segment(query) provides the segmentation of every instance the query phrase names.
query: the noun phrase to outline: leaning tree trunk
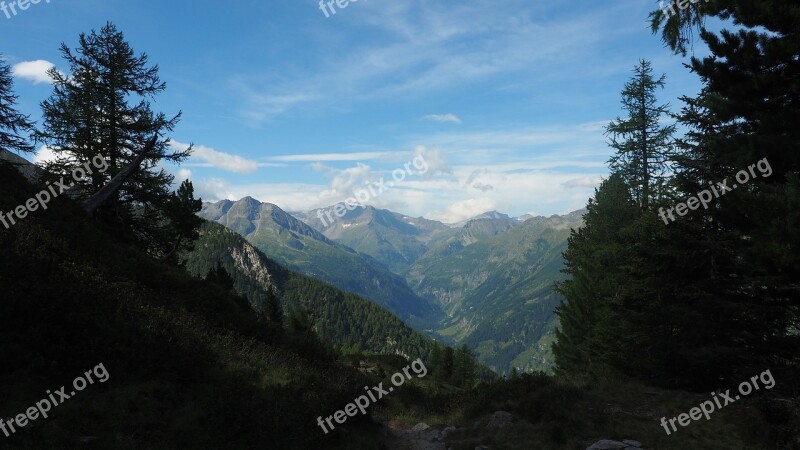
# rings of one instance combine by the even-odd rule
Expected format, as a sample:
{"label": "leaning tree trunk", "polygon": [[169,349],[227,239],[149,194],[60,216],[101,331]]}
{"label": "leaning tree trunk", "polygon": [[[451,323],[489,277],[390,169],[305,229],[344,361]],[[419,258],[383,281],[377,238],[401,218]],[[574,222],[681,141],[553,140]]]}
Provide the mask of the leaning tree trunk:
{"label": "leaning tree trunk", "polygon": [[122,185],[133,173],[139,166],[146,157],[154,148],[158,139],[158,135],[154,135],[141,152],[127,167],[115,176],[104,186],[84,203],[83,208],[88,215],[93,215],[98,208],[112,195],[119,190]]}

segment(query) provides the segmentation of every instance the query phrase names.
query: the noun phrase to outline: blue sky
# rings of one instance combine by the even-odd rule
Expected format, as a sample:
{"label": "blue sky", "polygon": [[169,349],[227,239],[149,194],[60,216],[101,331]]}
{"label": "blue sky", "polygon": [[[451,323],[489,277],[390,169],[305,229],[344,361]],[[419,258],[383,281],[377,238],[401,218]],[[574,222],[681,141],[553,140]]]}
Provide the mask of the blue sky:
{"label": "blue sky", "polygon": [[[211,2],[203,1],[44,0],[8,19],[0,12],[0,52],[13,68],[20,109],[38,120],[40,103],[52,91],[41,72],[51,65],[67,70],[57,48],[62,41],[75,48],[79,34],[113,21],[136,51],[147,53],[168,87],[155,103],[156,109],[170,114],[183,110],[183,119],[172,136],[176,145],[195,143],[197,152],[184,166],[167,168],[182,178],[189,177],[204,200],[237,199],[248,195],[292,211],[327,206],[343,200],[368,180],[391,179],[391,173],[416,157],[424,158],[430,169],[424,174],[414,173],[370,201],[373,205],[412,215],[453,222],[493,209],[513,215],[562,213],[581,208],[607,171],[605,163],[611,155],[602,127],[620,113],[619,93],[639,58],[652,60],[656,72],[669,75],[661,99],[678,109],[680,95],[694,95],[701,87],[697,78],[681,65],[688,60],[671,54],[649,30],[646,16],[658,3],[650,0],[493,1],[359,0],[326,19],[316,0]],[[48,158],[45,149],[36,158]]]}

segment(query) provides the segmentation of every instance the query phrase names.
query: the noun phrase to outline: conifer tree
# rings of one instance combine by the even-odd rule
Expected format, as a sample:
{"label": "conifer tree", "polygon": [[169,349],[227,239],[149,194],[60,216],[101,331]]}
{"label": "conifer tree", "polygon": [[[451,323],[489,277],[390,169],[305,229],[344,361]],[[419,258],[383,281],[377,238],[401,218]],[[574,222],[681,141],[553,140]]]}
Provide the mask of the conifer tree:
{"label": "conifer tree", "polygon": [[476,365],[475,358],[472,352],[466,344],[463,344],[455,354],[452,381],[454,385],[462,387],[471,387],[475,379]]}
{"label": "conifer tree", "polygon": [[[170,118],[164,114],[153,112],[150,102],[165,89],[165,84],[159,79],[157,66],[150,66],[146,54],[136,55],[119,30],[110,22],[100,30],[80,35],[79,46],[73,50],[65,44],[61,44],[61,51],[69,70],[66,74],[53,69],[48,72],[53,82],[53,94],[42,103],[43,125],[35,134],[36,138],[52,149],[57,158],[45,167],[52,177],[70,176],[74,168],[90,163],[99,154],[109,167],[105,172],[95,171],[82,180],[77,180],[71,193],[84,198],[97,191],[133,161],[153,135],[163,136],[174,129],[180,118],[180,113]],[[164,211],[174,204],[170,193],[173,177],[158,166],[164,162],[180,163],[191,154],[191,148],[181,151],[169,150],[169,140],[160,139],[131,177],[98,210],[99,216],[106,222],[114,225],[125,235],[162,257],[170,253],[158,250],[159,234],[165,218]]]}
{"label": "conifer tree", "polygon": [[208,272],[205,279],[210,282],[214,283],[220,286],[229,292],[234,290],[234,284],[235,284],[233,279],[221,263],[217,262],[216,266]]}
{"label": "conifer tree", "polygon": [[0,56],[0,150],[23,152],[33,152],[34,147],[23,138],[20,134],[24,132],[29,132],[33,131],[33,124],[28,117],[18,112],[16,108],[17,96],[13,94],[13,80],[10,68]]}
{"label": "conifer tree", "polygon": [[[700,228],[704,238],[697,252],[709,256],[704,278],[714,281],[704,286],[712,298],[728,300],[721,310],[727,318],[723,326],[741,361],[739,370],[742,374],[753,369],[742,365],[761,366],[779,361],[795,365],[800,351],[800,337],[796,332],[800,317],[800,291],[796,288],[800,274],[800,236],[797,231],[800,220],[800,179],[800,85],[794,81],[800,77],[800,41],[796,32],[800,27],[800,4],[778,0],[726,1],[710,0],[690,8],[691,12],[665,20],[654,13],[653,30],[662,32],[662,38],[676,53],[684,53],[688,42],[697,34],[712,52],[710,56],[691,59],[690,67],[705,83],[699,96],[683,98],[686,105],[679,119],[691,131],[681,143],[686,157],[679,161],[678,188],[683,195],[692,195],[712,183],[728,180],[728,185],[737,184],[737,189],[717,199],[706,213]],[[722,19],[733,28],[716,32],[703,27],[704,19],[709,17]],[[734,176],[742,170],[752,173],[737,180]]]}
{"label": "conifer tree", "polygon": [[266,296],[264,308],[264,314],[267,320],[280,325],[283,325],[283,315],[279,300],[273,288],[274,287],[268,287],[266,291]]}
{"label": "conifer tree", "polygon": [[[561,325],[554,351],[560,373],[595,375],[613,372],[673,387],[704,389],[739,380],[763,366],[796,364],[798,352],[798,288],[800,263],[797,227],[800,222],[800,168],[798,119],[800,106],[797,84],[785,82],[799,77],[800,42],[795,37],[800,19],[800,7],[781,5],[782,15],[776,15],[777,2],[710,1],[668,20],[663,37],[678,53],[684,51],[693,27],[700,26],[700,37],[708,44],[713,56],[692,60],[691,67],[706,83],[698,97],[687,97],[679,119],[690,131],[676,142],[681,151],[675,158],[675,177],[668,178],[671,207],[720,182],[740,185],[702,208],[695,208],[675,223],[661,224],[645,210],[614,211],[627,202],[605,195],[615,190],[613,176],[598,192],[583,229],[573,233],[565,259],[572,278],[558,286],[566,300],[559,310]],[[717,35],[701,28],[703,15],[731,18],[744,29]],[[626,175],[641,172],[641,158],[627,158],[613,172],[627,183],[640,183],[641,178]],[[747,182],[734,179],[734,174],[745,169]]]}
{"label": "conifer tree", "polygon": [[160,251],[163,255],[162,260],[177,262],[177,255],[182,251],[190,251],[194,249],[194,243],[199,237],[199,228],[203,221],[197,214],[202,208],[202,199],[194,199],[194,193],[193,184],[188,180],[184,180],[177,191],[171,194],[164,210],[165,223],[162,227],[162,234],[163,240]]}
{"label": "conifer tree", "polygon": [[432,373],[432,378],[438,381],[444,380],[444,358],[442,350],[439,344],[435,343],[432,348],[430,354],[429,359],[429,363],[430,369]]}
{"label": "conifer tree", "polygon": [[610,161],[611,172],[620,174],[625,182],[632,190],[633,196],[642,207],[647,208],[652,201],[663,196],[666,185],[666,179],[673,152],[673,135],[675,131],[675,125],[663,126],[660,120],[669,114],[669,104],[658,105],[655,91],[665,86],[666,74],[657,79],[653,77],[652,64],[646,60],[641,60],[634,70],[634,76],[625,86],[622,92],[622,105],[628,117],[615,119],[606,127],[606,134],[610,136],[610,146],[617,151]]}
{"label": "conifer tree", "polygon": [[619,310],[621,306],[620,289],[623,284],[628,282],[625,270],[625,263],[631,260],[631,248],[627,232],[641,215],[641,210],[631,197],[630,189],[618,173],[604,181],[593,199],[589,200],[584,218],[585,224],[582,228],[572,231],[564,257],[566,267],[563,271],[571,277],[558,284],[557,289],[565,298],[557,310],[561,325],[557,332],[557,340],[553,346],[557,372],[562,374],[599,376],[612,371],[614,359],[625,353],[621,338],[624,319]]}
{"label": "conifer tree", "polygon": [[442,375],[443,379],[448,381],[452,380],[453,375],[454,371],[454,352],[453,348],[449,346],[445,346],[443,353]]}

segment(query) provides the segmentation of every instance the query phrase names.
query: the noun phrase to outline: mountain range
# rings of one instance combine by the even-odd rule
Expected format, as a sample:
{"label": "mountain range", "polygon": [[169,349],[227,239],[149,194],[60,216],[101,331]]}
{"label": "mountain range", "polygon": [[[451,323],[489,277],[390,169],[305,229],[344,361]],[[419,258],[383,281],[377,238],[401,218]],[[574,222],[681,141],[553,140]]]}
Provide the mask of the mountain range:
{"label": "mountain range", "polygon": [[443,317],[442,311],[432,301],[421,298],[412,291],[402,277],[390,271],[380,262],[345,245],[334,241],[315,229],[272,204],[259,202],[249,197],[236,202],[224,201],[212,204],[205,204],[199,216],[223,225],[241,235],[270,258],[290,269],[329,283],[339,288],[374,301],[418,329],[429,328]]}
{"label": "mountain range", "polygon": [[388,310],[417,330],[453,345],[465,343],[475,351],[480,362],[500,373],[509,373],[513,367],[522,370],[549,370],[552,366],[551,346],[557,321],[554,311],[561,299],[554,291],[554,283],[562,279],[563,255],[571,229],[582,226],[582,210],[562,216],[513,218],[494,210],[460,223],[448,224],[423,218],[416,218],[370,206],[354,208],[332,222],[325,219],[324,210],[287,213],[275,205],[247,197],[235,202],[228,200],[205,204],[199,216],[223,225],[239,234],[268,257],[289,268],[370,300]]}

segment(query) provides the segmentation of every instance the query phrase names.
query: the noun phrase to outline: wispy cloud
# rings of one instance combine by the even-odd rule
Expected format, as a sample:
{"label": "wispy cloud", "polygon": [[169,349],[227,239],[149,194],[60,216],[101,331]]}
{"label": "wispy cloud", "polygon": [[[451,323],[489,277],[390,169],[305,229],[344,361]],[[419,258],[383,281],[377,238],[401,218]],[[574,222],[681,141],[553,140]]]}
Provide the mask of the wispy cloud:
{"label": "wispy cloud", "polygon": [[330,162],[339,161],[359,161],[374,160],[384,158],[392,152],[355,152],[353,153],[329,153],[307,154],[281,155],[263,158],[263,159],[272,161],[293,162],[321,162],[326,161]]}
{"label": "wispy cloud", "polygon": [[[235,173],[246,174],[254,172],[258,169],[260,163],[239,156],[221,152],[209,147],[200,145],[194,146],[192,155],[189,161],[197,159],[204,161],[212,167]],[[183,151],[189,148],[189,144],[173,141],[170,145],[180,151]]]}
{"label": "wispy cloud", "polygon": [[497,202],[489,198],[471,198],[469,199],[457,202],[449,206],[445,211],[441,212],[435,211],[428,214],[428,218],[442,221],[446,223],[454,223],[468,219],[489,211],[495,210],[497,206]]}
{"label": "wispy cloud", "polygon": [[[359,26],[368,30],[372,38],[367,41],[342,31],[328,30],[329,36],[316,42],[320,54],[327,55],[309,66],[292,65],[294,73],[280,75],[252,73],[238,73],[230,80],[241,101],[240,116],[247,121],[264,121],[298,107],[333,109],[347,108],[359,102],[390,99],[400,96],[422,96],[432,92],[456,91],[477,83],[490,82],[503,75],[530,73],[535,77],[557,77],[557,73],[573,74],[577,66],[592,58],[592,50],[608,36],[604,34],[602,24],[613,14],[602,9],[553,20],[540,19],[542,6],[516,0],[503,5],[474,2],[467,4],[441,4],[411,0],[377,5],[366,3],[358,10],[348,11],[348,20],[358,20]],[[457,119],[456,115],[443,114],[442,119]]]}
{"label": "wispy cloud", "polygon": [[428,115],[423,118],[426,120],[443,123],[455,123],[459,124],[462,123],[461,119],[457,116],[451,113],[446,113],[448,114],[436,115],[438,114]]}
{"label": "wispy cloud", "polygon": [[[254,184],[222,183],[217,179],[199,180],[206,198],[234,198],[250,195],[292,211],[298,211],[330,206],[349,197],[366,182],[391,177],[391,172],[416,156],[423,157],[430,169],[423,175],[410,177],[383,194],[370,200],[370,204],[415,216],[422,216],[450,223],[458,222],[490,210],[498,210],[514,215],[520,215],[530,211],[533,206],[547,215],[581,209],[607,172],[606,162],[611,152],[594,122],[585,124],[536,126],[414,135],[404,146],[415,150],[285,155],[261,159],[278,163],[311,163],[311,168],[327,179],[318,184],[304,183],[272,183]],[[425,142],[425,145],[412,145],[411,142]],[[343,168],[341,163],[355,163]]]}

